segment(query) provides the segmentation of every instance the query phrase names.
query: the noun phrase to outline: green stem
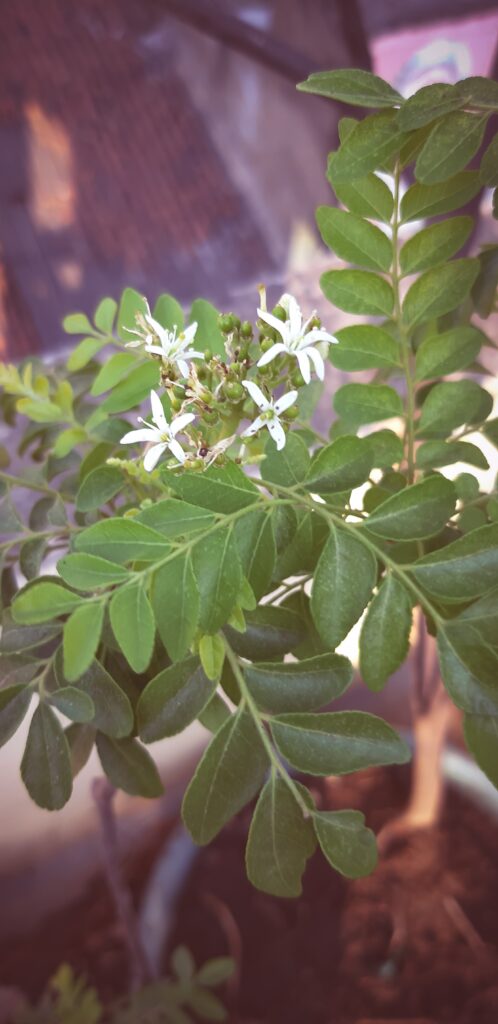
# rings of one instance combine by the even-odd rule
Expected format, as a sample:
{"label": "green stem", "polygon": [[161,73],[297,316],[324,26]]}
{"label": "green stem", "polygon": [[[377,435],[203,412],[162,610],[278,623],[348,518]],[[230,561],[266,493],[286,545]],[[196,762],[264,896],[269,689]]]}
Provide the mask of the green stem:
{"label": "green stem", "polygon": [[289,789],[300,808],[305,818],[309,817],[310,811],[298,788],[288,774],[276,753],[266,730],[255,702],[247,686],[243,672],[240,665],[239,659],[226,638],[224,637],[226,656],[235,677],[245,704],[251,715],[272,767],[282,779]]}
{"label": "green stem", "polygon": [[392,223],[392,236],[393,262],[391,274],[392,285],[394,294],[394,316],[398,329],[401,345],[403,366],[406,383],[406,404],[405,409],[406,427],[405,432],[407,469],[409,482],[413,483],[415,476],[415,448],[414,427],[415,405],[415,390],[412,369],[412,357],[410,341],[403,324],[400,290],[399,245],[398,233],[400,224],[399,205],[400,167],[397,161],[394,172],[394,209]]}

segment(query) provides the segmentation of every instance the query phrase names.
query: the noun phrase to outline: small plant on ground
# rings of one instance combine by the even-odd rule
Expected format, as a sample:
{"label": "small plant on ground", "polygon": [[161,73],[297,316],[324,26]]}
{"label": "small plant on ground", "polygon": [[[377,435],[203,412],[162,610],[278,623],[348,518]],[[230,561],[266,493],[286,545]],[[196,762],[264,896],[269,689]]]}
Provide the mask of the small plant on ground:
{"label": "small plant on ground", "polygon": [[[64,366],[31,360],[1,369],[3,417],[19,440],[20,471],[2,453],[3,687],[0,693],[0,735],[5,743],[32,711],[20,773],[31,796],[42,808],[62,808],[94,744],[109,782],[131,794],[155,798],[163,789],[148,743],[178,734],[198,718],[213,734],[185,793],[182,818],[196,843],[207,844],[244,805],[257,798],[247,844],[247,874],[254,885],[277,896],[299,896],[305,864],[318,844],[332,867],[351,879],[372,872],[377,860],[375,837],[356,810],[320,811],[296,773],[326,777],[409,761],[410,749],[391,726],[373,713],[326,710],[351,684],[354,668],[337,649],[361,615],[360,673],[366,687],[378,693],[408,657],[415,612],[419,638],[415,666],[423,701],[450,702],[464,713],[466,742],[484,771],[498,785],[498,495],[482,490],[475,471],[489,468],[485,453],[469,436],[479,434],[496,446],[498,429],[485,379],[487,353],[496,348],[479,321],[496,307],[498,247],[489,245],[478,257],[458,257],[474,229],[471,216],[459,213],[484,187],[498,185],[498,135],[483,147],[484,136],[498,111],[498,85],[480,78],[424,88],[407,100],[374,75],[352,70],[314,75],[300,88],[377,112],[340,121],[340,144],[326,171],[340,205],[317,211],[323,241],[351,268],[329,270],[320,280],[327,299],[354,319],[335,334],[287,294],[270,310],[262,287],[254,324],[216,311],[204,299],[194,302],[186,327],[183,311],[171,295],[161,295],[151,311],[144,297],[127,288],[119,303],[104,298],[91,321],[82,313],[66,318],[65,330],[81,337]],[[325,436],[310,425],[328,361],[354,377],[332,396],[336,418]],[[423,658],[435,638],[439,660],[429,680]],[[444,472],[456,462],[469,467],[452,481]],[[355,382],[355,371],[372,371],[371,383]]]}

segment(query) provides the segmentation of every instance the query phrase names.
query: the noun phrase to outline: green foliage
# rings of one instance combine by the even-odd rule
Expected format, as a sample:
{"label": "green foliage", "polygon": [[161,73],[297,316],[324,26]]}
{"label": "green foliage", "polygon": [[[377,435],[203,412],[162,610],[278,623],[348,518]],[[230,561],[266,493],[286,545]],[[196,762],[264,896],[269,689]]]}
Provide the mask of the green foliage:
{"label": "green foliage", "polygon": [[[373,714],[329,709],[350,685],[354,666],[335,650],[360,619],[360,676],[373,693],[380,691],[407,659],[414,615],[436,636],[442,680],[451,699],[464,713],[467,746],[495,784],[498,706],[498,496],[481,489],[480,474],[460,473],[450,482],[446,466],[489,467],[478,436],[498,446],[491,394],[479,382],[486,372],[486,349],[495,344],[475,321],[495,311],[498,288],[498,247],[490,245],[474,258],[456,258],[471,237],[474,220],[462,211],[484,185],[496,187],[496,134],[482,154],[485,125],[498,113],[498,87],[482,78],[425,87],[407,101],[376,75],[351,69],[313,74],[301,90],[373,110],[360,120],[341,118],[338,148],[330,155],[326,174],[339,205],[319,207],[317,221],[324,242],[345,267],[330,266],[320,279],[325,298],[353,317],[324,343],[309,332],[330,326],[300,311],[291,296],[282,296],[272,315],[263,288],[253,325],[198,298],[187,317],[173,295],[159,295],[151,317],[146,299],[129,287],[118,301],[105,297],[91,319],[81,312],[65,319],[65,331],[78,341],[64,366],[32,360],[0,368],[0,411],[8,426],[18,421],[19,456],[30,464],[16,477],[6,449],[0,452],[0,514],[3,612],[1,637],[0,742],[7,742],[34,706],[21,771],[29,793],[42,808],[58,809],[69,799],[73,780],[96,745],[103,771],[115,786],[144,797],[158,796],[162,785],[146,746],[200,721],[212,735],[185,795],[182,815],[194,840],[207,844],[243,806],[256,799],[246,854],[249,879],[274,896],[298,896],[307,861],[317,844],[332,867],[351,879],[375,869],[375,840],[358,811],[315,809],[309,789],[291,774],[341,775],[370,766],[405,763],[410,750],[391,727]],[[183,994],[176,1019],[223,1019],[223,1007],[207,987],[223,976],[227,965],[196,970],[185,950],[172,963]],[[326,436],[310,423],[323,388],[317,378],[325,356],[340,371],[371,374],[336,388]],[[152,989],[120,1009],[116,1022],[139,1021],[156,997]],[[78,1006],[78,991],[66,977],[67,998]],[[55,1022],[53,992],[47,1019]]]}

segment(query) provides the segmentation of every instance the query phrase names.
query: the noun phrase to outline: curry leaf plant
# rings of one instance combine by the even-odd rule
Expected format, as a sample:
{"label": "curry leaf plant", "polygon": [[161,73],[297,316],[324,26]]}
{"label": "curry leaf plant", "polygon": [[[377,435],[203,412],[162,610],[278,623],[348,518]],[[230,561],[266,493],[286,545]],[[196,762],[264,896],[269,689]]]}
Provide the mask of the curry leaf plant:
{"label": "curry leaf plant", "polygon": [[[484,187],[498,185],[492,126],[498,110],[498,86],[481,78],[423,89],[406,101],[386,83],[362,70],[313,74],[301,90],[374,110],[359,120],[345,117],[326,171],[338,204],[318,209],[318,225],[324,241],[340,261],[320,278],[325,297],[352,319],[337,332],[287,293],[270,309],[262,286],[251,323],[197,299],[187,317],[172,295],[162,294],[151,310],[145,298],[129,287],[118,301],[103,299],[91,320],[81,312],[65,318],[65,331],[78,339],[65,364],[48,367],[35,358],[0,369],[2,414],[17,440],[22,469],[2,450],[2,688],[0,692],[0,737],[6,743],[29,712],[31,716],[20,772],[31,797],[43,808],[62,808],[94,745],[112,784],[144,797],[156,797],[163,786],[147,744],[178,734],[197,719],[213,734],[184,795],[183,818],[195,841],[207,844],[243,806],[256,801],[247,847],[247,874],[257,887],[280,896],[298,896],[306,862],[318,845],[334,870],[354,878],[376,866],[375,839],[359,811],[316,808],[306,779],[407,762],[409,747],[391,726],[373,713],[334,707],[353,680],[353,665],[337,648],[360,619],[360,674],[366,686],[377,693],[408,657],[415,609],[436,638],[444,687],[465,718],[465,740],[481,766],[496,783],[498,750],[498,495],[479,484],[498,431],[486,382],[486,353],[495,347],[482,322],[496,307],[498,248],[488,245],[479,256],[461,255],[474,227],[465,207]],[[309,422],[329,363],[352,375],[330,398],[329,434],[317,433]]]}

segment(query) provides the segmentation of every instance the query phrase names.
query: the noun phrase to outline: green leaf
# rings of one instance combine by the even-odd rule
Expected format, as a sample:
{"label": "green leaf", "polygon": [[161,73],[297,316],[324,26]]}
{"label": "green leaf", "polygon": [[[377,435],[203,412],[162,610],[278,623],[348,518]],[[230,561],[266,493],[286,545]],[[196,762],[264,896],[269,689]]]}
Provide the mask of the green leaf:
{"label": "green leaf", "polygon": [[316,812],[313,816],[313,821],[320,846],[326,858],[333,868],[348,878],[359,878],[371,874],[377,865],[377,851],[374,833],[364,825],[364,816],[361,812],[352,810]]}
{"label": "green leaf", "polygon": [[494,111],[498,110],[498,85],[494,80],[480,76],[474,76],[465,79],[457,83],[455,87],[462,100],[462,104],[476,106],[482,109],[488,109]]}
{"label": "green leaf", "polygon": [[391,496],[374,510],[369,517],[366,526],[370,532],[389,540],[405,540],[422,539],[433,536],[441,531],[456,508],[456,493],[452,482],[439,475],[433,475]]}
{"label": "green leaf", "polygon": [[401,249],[399,259],[401,272],[406,275],[426,270],[445,262],[458,252],[466,242],[472,230],[474,223],[472,217],[462,216],[441,221],[421,230],[406,242]]}
{"label": "green leaf", "polygon": [[394,297],[392,287],[385,279],[370,271],[345,269],[328,271],[321,275],[320,285],[324,294],[332,304],[346,312],[378,316],[383,315],[391,315],[393,309]]}
{"label": "green leaf", "polygon": [[416,455],[416,466],[422,469],[442,467],[459,462],[467,463],[482,469],[488,469],[489,465],[482,451],[476,445],[463,441],[447,442],[434,440],[425,442],[418,447]]}
{"label": "green leaf", "polygon": [[19,568],[27,580],[31,580],[39,576],[42,563],[47,550],[47,538],[34,538],[24,542],[21,546],[19,552]]}
{"label": "green leaf", "polygon": [[168,547],[163,536],[158,532],[133,519],[116,517],[98,522],[84,530],[75,537],[75,550],[82,551],[120,563],[138,560],[155,560],[166,557],[168,551]]}
{"label": "green leaf", "polygon": [[148,310],[147,304],[145,298],[133,288],[126,288],[121,295],[118,312],[117,327],[117,331],[119,336],[123,341],[128,342],[133,339],[133,332],[136,328],[136,314],[144,315]]}
{"label": "green leaf", "polygon": [[105,297],[99,302],[94,315],[95,326],[101,331],[107,335],[111,335],[118,307],[116,301],[110,297]]}
{"label": "green leaf", "polygon": [[298,85],[297,89],[304,92],[323,96],[349,104],[364,107],[390,107],[403,103],[403,97],[380,77],[362,69],[342,69],[325,72],[317,72],[310,75],[307,80]]}
{"label": "green leaf", "polygon": [[418,129],[447,114],[454,110],[458,110],[463,104],[462,97],[453,85],[437,83],[420,88],[413,96],[408,98],[400,108],[397,118],[398,124],[403,131],[410,131]]}
{"label": "green leaf", "polygon": [[251,505],[258,501],[260,497],[257,488],[238,465],[230,461],[225,467],[212,466],[201,474],[182,474],[164,473],[164,478],[169,488],[186,501],[217,513],[230,513]]}
{"label": "green leaf", "polygon": [[406,139],[397,127],[395,110],[388,110],[366,117],[356,125],[332,157],[329,163],[328,172],[333,184],[358,179],[386,164],[390,157],[401,148]]}
{"label": "green leaf", "polygon": [[487,318],[494,311],[498,286],[498,245],[492,245],[482,251],[479,255],[479,273],[474,283],[471,294],[472,301],[476,312],[483,318]]}
{"label": "green leaf", "polygon": [[137,353],[133,351],[127,352],[119,352],[112,355],[102,366],[95,378],[91,388],[91,395],[98,396],[113,388],[122,380],[128,376],[130,371],[137,363]]}
{"label": "green leaf", "polygon": [[82,313],[75,313],[66,316],[63,320],[62,325],[65,332],[69,334],[95,334],[94,329],[87,316]]}
{"label": "green leaf", "polygon": [[64,625],[63,639],[64,675],[69,682],[73,682],[82,676],[92,662],[99,644],[102,630],[104,613],[104,605],[99,602],[89,602],[79,606],[72,613]]}
{"label": "green leaf", "polygon": [[136,408],[149,396],[151,390],[158,387],[159,381],[159,372],[157,363],[151,359],[146,362],[141,363],[116,385],[108,396],[99,407],[99,411],[107,413],[117,413]]}
{"label": "green leaf", "polygon": [[393,575],[388,574],[383,581],[369,606],[360,635],[360,674],[368,688],[376,692],[382,689],[387,681],[405,660],[409,649],[409,641],[412,622],[412,600],[407,590]]}
{"label": "green leaf", "polygon": [[143,584],[142,579],[138,581],[121,587],[112,596],[109,609],[112,628],[117,642],[128,663],[134,672],[141,673],[147,669],[153,653],[155,634],[155,624],[153,611]]}
{"label": "green leaf", "polygon": [[460,708],[469,714],[482,714],[498,716],[498,659],[492,649],[483,643],[479,633],[470,626],[465,626],[457,622],[454,624],[446,623],[444,629],[438,629],[437,645],[441,676],[452,701]]}
{"label": "green leaf", "polygon": [[329,353],[330,360],[334,366],[341,370],[350,371],[391,368],[400,366],[399,346],[395,339],[385,330],[374,325],[364,324],[345,327],[334,333],[339,344],[330,346]]}
{"label": "green leaf", "polygon": [[53,454],[54,458],[59,459],[65,458],[76,446],[87,440],[86,430],[84,428],[77,427],[64,430],[60,433],[55,442],[53,449]]}
{"label": "green leaf", "polygon": [[265,457],[261,465],[261,475],[264,480],[286,487],[292,487],[302,482],[306,477],[310,463],[310,457],[307,446],[298,434],[292,432],[287,435],[286,445],[281,451],[277,450],[273,441],[270,438],[265,447]]}
{"label": "green leaf", "polygon": [[387,429],[383,429],[374,432],[363,439],[370,447],[372,452],[373,466],[377,468],[393,467],[393,464],[401,462],[403,455],[403,443],[400,437],[391,430]]}
{"label": "green leaf", "polygon": [[464,715],[464,735],[466,744],[481,769],[498,789],[498,718],[484,715]]}
{"label": "green leaf", "polygon": [[95,708],[92,699],[85,693],[75,687],[67,686],[59,689],[50,694],[48,700],[51,705],[68,718],[77,723],[87,723],[92,721],[95,713]]}
{"label": "green leaf", "polygon": [[480,168],[480,175],[482,183],[489,187],[494,187],[498,186],[498,134],[495,135],[485,152],[482,158]]}
{"label": "green leaf", "polygon": [[[220,999],[207,989],[191,988],[186,998],[188,1005],[201,1020],[216,1022],[222,1022],[227,1020],[227,1013]],[[173,1017],[168,1006],[168,1011],[172,1024],[190,1024],[191,1017],[186,1018],[186,1015],[175,1006],[174,1011],[177,1016]],[[180,1020],[179,1012],[183,1013]]]}
{"label": "green leaf", "polygon": [[389,223],[393,213],[393,195],[387,185],[375,174],[371,173],[364,177],[351,182],[333,183],[327,168],[327,177],[331,184],[339,201],[355,214],[385,223]]}
{"label": "green leaf", "polygon": [[416,353],[416,379],[421,380],[446,375],[465,368],[474,362],[481,348],[482,336],[478,330],[471,326],[462,326],[453,328],[441,334],[429,336],[421,344]]}
{"label": "green leaf", "polygon": [[328,445],[318,450],[312,461],[305,485],[307,490],[314,491],[324,494],[348,491],[358,486],[368,479],[373,466],[373,454],[370,446],[363,440],[354,436],[343,435]]}
{"label": "green leaf", "polygon": [[333,403],[336,413],[349,425],[354,426],[396,417],[403,415],[403,403],[398,393],[390,385],[376,384],[361,384],[352,383],[344,385],[337,390],[334,396]]}
{"label": "green leaf", "polygon": [[245,516],[235,524],[234,533],[243,573],[250,585],[257,599],[261,598],[266,592],[272,579],[276,558],[276,548],[270,507],[269,511],[265,509],[252,512]]}
{"label": "green leaf", "polygon": [[197,973],[197,982],[202,985],[209,986],[218,986],[227,980],[233,975],[235,968],[234,960],[230,957],[215,957],[204,964]]}
{"label": "green leaf", "polygon": [[30,796],[37,805],[48,810],[56,810],[64,806],[70,798],[72,790],[72,778],[68,744],[62,728],[54,713],[46,704],[40,703],[34,713],[30,725],[26,746],[21,764],[21,776]]}
{"label": "green leaf", "polygon": [[463,171],[441,184],[431,185],[415,184],[410,187],[401,199],[401,217],[404,222],[426,218],[451,212],[464,206],[474,198],[482,188],[478,171]]}
{"label": "green leaf", "polygon": [[393,256],[391,243],[383,231],[357,215],[340,210],[336,207],[321,206],[317,209],[316,218],[319,230],[324,242],[339,258],[361,267],[388,272],[391,266]]}
{"label": "green leaf", "polygon": [[182,307],[174,297],[169,294],[165,293],[159,296],[154,307],[153,316],[161,325],[169,330],[173,330],[176,327],[179,332],[183,330],[184,326],[184,315]]}
{"label": "green leaf", "polygon": [[222,636],[218,635],[203,635],[200,640],[199,645],[199,654],[204,672],[209,680],[217,682],[220,678],[225,657],[225,646]]}
{"label": "green leaf", "polygon": [[190,553],[178,555],[161,566],[153,576],[151,595],[153,609],[159,634],[172,661],[181,661],[190,649],[197,629],[200,605],[199,594]]}
{"label": "green leaf", "polygon": [[95,735],[95,731],[93,727],[79,723],[73,723],[65,729],[65,735],[69,746],[72,777],[74,779],[86,764],[94,747]]}
{"label": "green leaf", "polygon": [[247,628],[245,633],[241,634],[227,627],[226,633],[234,650],[241,656],[250,659],[263,660],[281,656],[291,651],[301,643],[306,633],[306,628],[300,616],[286,608],[271,606],[261,606],[246,614]]}
{"label": "green leaf", "polygon": [[297,769],[313,775],[341,775],[374,766],[406,763],[410,758],[409,748],[392,727],[376,716],[360,711],[346,711],[337,713],[299,714],[286,714],[271,719],[271,731],[277,747],[284,758]]}
{"label": "green leaf", "polygon": [[260,787],[268,767],[268,758],[251,715],[240,708],[230,719],[225,722],[210,742],[197,768],[184,797],[182,812],[184,822],[196,843],[204,845],[210,842],[227,822],[251,800]]}
{"label": "green leaf", "polygon": [[216,689],[216,682],[208,679],[203,670],[198,657],[191,656],[181,663],[169,667],[161,672],[148,683],[140,698],[137,709],[138,730],[141,738],[147,743],[182,732],[187,726],[199,716],[209,703]]}
{"label": "green leaf", "polygon": [[195,546],[193,554],[193,568],[200,596],[199,627],[203,632],[214,634],[226,623],[237,600],[242,581],[242,572],[233,529],[229,527],[212,533]]}
{"label": "green leaf", "polygon": [[172,539],[182,536],[187,536],[199,530],[204,530],[214,522],[214,515],[207,510],[173,498],[168,498],[164,500],[158,501],[139,512],[135,520],[157,531],[167,538]]}
{"label": "green leaf", "polygon": [[377,569],[376,561],[370,550],[350,532],[334,527],[320,557],[314,578],[311,600],[311,610],[314,622],[323,641],[329,648],[334,649],[344,638],[359,618],[369,600],[376,581]]}
{"label": "green leaf", "polygon": [[119,565],[109,561],[103,557],[83,553],[79,554],[75,553],[64,556],[57,564],[57,569],[62,579],[70,586],[83,591],[91,591],[126,581],[129,577],[129,571]]}
{"label": "green leaf", "polygon": [[60,421],[62,417],[62,412],[59,406],[47,400],[31,400],[27,398],[22,398],[17,401],[16,406],[17,411],[30,419],[36,423],[56,423]]}
{"label": "green leaf", "polygon": [[30,703],[32,695],[32,690],[23,684],[18,684],[0,689],[0,747],[4,745],[14,734],[24,719]]}
{"label": "green leaf", "polygon": [[224,359],[226,358],[225,341],[222,333],[218,325],[218,312],[212,304],[201,298],[194,301],[191,308],[189,320],[190,323],[196,321],[198,325],[197,331],[194,339],[196,348],[205,349],[210,349],[212,353],[220,356]]}
{"label": "green leaf", "polygon": [[479,272],[479,262],[475,259],[460,259],[424,272],[410,287],[403,303],[403,321],[411,326],[439,317],[458,307],[469,292]]}
{"label": "green leaf", "polygon": [[85,367],[93,358],[106,344],[106,340],[100,337],[86,337],[75,348],[67,360],[67,369],[73,373],[77,372]]}
{"label": "green leaf", "polygon": [[315,710],[324,706],[344,693],[352,681],[353,672],[351,664],[347,658],[336,654],[324,654],[298,661],[287,663],[261,663],[244,666],[244,673],[248,686],[255,701],[262,709],[273,714],[286,712]]}
{"label": "green leaf", "polygon": [[24,624],[35,624],[45,622],[70,612],[80,605],[83,599],[80,595],[72,592],[62,585],[55,582],[47,581],[43,579],[29,584],[15,597],[12,606],[12,616],[17,623]]}
{"label": "green leaf", "polygon": [[5,611],[2,617],[2,626],[0,642],[0,654],[6,654],[31,650],[38,647],[42,647],[51,641],[59,634],[61,627],[59,623],[46,625],[20,626],[15,623],[9,613]]}
{"label": "green leaf", "polygon": [[78,681],[78,688],[88,695],[92,700],[95,707],[95,715],[92,723],[97,729],[114,738],[119,738],[127,736],[133,728],[133,712],[129,699],[102,665],[96,659]]}
{"label": "green leaf", "polygon": [[204,708],[197,717],[199,722],[212,733],[216,733],[218,730],[231,715],[229,708],[221,696],[215,692]]}
{"label": "green leaf", "polygon": [[459,426],[468,423],[476,423],[484,421],[491,411],[493,403],[491,395],[472,380],[461,380],[454,382],[445,381],[431,388],[424,402],[417,430],[418,435],[428,435],[445,436]]}
{"label": "green leaf", "polygon": [[274,580],[286,580],[290,576],[303,571],[307,571],[314,568],[316,561],[314,546],[314,524],[317,514],[313,511],[306,511],[299,509],[297,513],[298,523],[297,529],[291,538],[290,543],[280,551],[274,570]]}
{"label": "green leaf", "polygon": [[[304,818],[303,813],[285,782],[273,774],[262,790],[254,812],[249,832],[246,850],[246,868],[249,881],[257,888],[272,895],[282,897],[298,897],[302,891],[301,880],[307,861],[314,851],[316,843],[311,820]],[[296,783],[305,800],[309,801],[309,792],[303,787]]]}
{"label": "green leaf", "polygon": [[93,470],[84,478],[76,497],[76,507],[79,512],[86,512],[94,510],[105,504],[123,488],[126,482],[123,473],[116,467],[103,465]]}
{"label": "green leaf", "polygon": [[498,635],[498,590],[493,590],[475,602],[458,615],[458,621],[463,621],[474,627],[478,632],[484,641],[490,644],[491,646],[496,645],[496,639]]}
{"label": "green leaf", "polygon": [[444,182],[464,169],[470,161],[481,145],[488,115],[480,116],[462,111],[453,111],[435,124],[416,162],[415,175],[419,182],[429,185]]}
{"label": "green leaf", "polygon": [[498,567],[498,523],[493,523],[472,532],[448,545],[444,548],[428,554],[417,560],[410,569],[416,579],[428,592],[441,599],[463,601],[479,597],[496,586]]}
{"label": "green leaf", "polygon": [[155,764],[147,750],[135,739],[130,738],[117,740],[107,737],[101,733],[97,735],[96,744],[103,770],[113,785],[123,790],[131,795],[152,798],[160,796],[164,790]]}

